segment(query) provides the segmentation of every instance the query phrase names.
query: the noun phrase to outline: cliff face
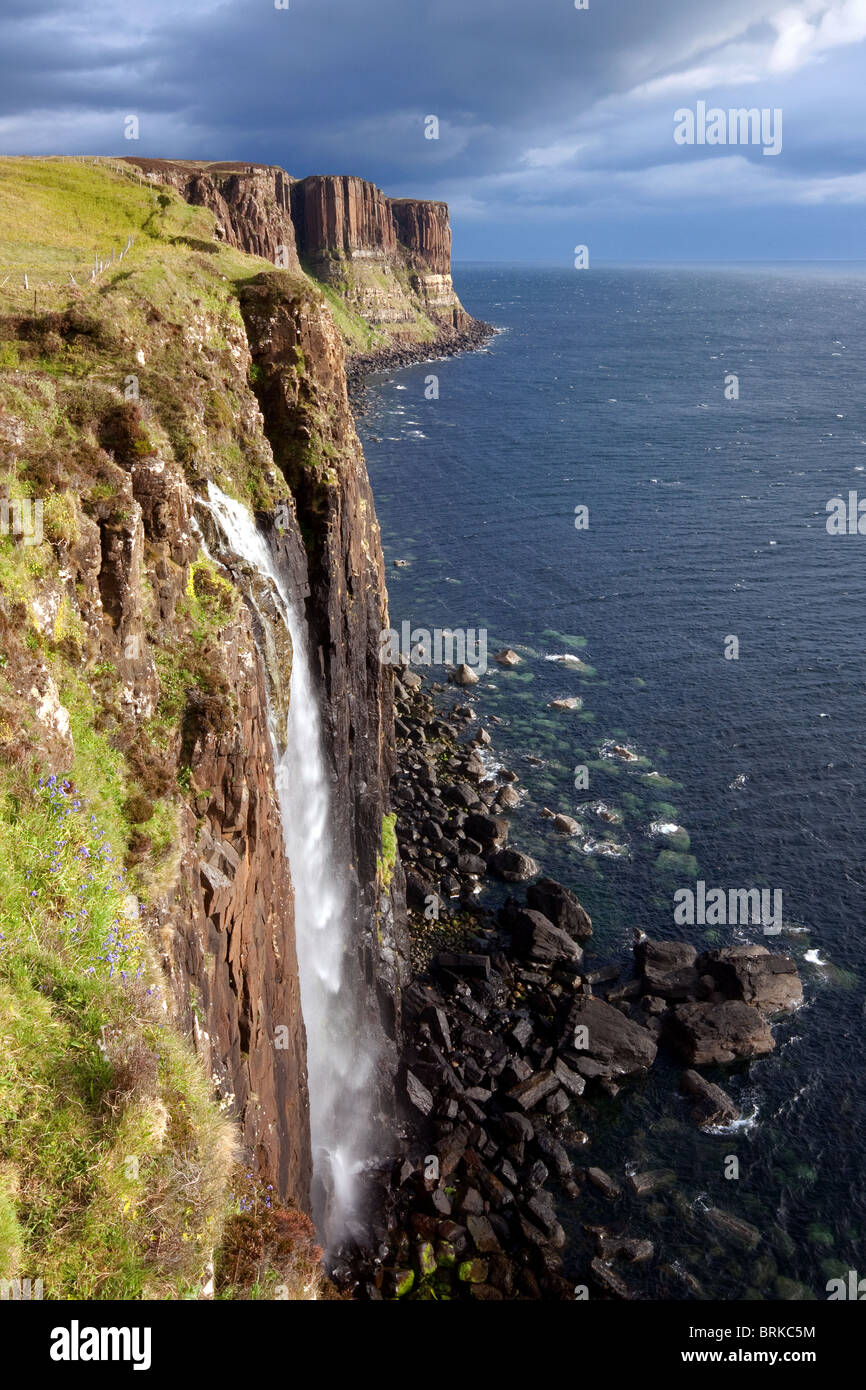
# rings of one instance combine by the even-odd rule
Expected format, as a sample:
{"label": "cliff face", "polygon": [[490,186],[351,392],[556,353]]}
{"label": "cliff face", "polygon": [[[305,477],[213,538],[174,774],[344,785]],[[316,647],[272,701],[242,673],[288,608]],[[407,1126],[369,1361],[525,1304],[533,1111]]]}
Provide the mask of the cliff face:
{"label": "cliff face", "polygon": [[311,176],[292,186],[292,211],[300,257],[315,277],[338,289],[349,306],[370,325],[388,325],[393,341],[433,340],[467,332],[474,323],[457,298],[451,279],[451,236],[446,203],[388,199],[377,187],[358,178],[342,176]]}
{"label": "cliff face", "polygon": [[236,622],[220,631],[221,669],[233,708],[231,722],[219,723],[205,699],[187,706],[182,731],[192,786],[205,789],[181,810],[178,879],[153,913],[180,1024],[193,1039],[221,1093],[240,1120],[243,1143],[263,1179],[309,1211],[312,1170],[304,1031],[294,934],[293,892],[275,789],[272,749],[268,729],[264,672],[248,612],[242,609]]}
{"label": "cliff face", "polygon": [[354,176],[312,176],[297,182],[277,166],[201,163],[128,157],[125,162],[158,182],[175,188],[185,200],[215,214],[215,234],[227,244],[277,263],[280,267],[297,273],[301,256],[313,276],[339,291],[347,304],[367,325],[387,326],[391,340],[403,343],[467,333],[474,323],[458,301],[450,275],[451,236],[446,203],[389,198],[374,185]]}
{"label": "cliff face", "polygon": [[[0,439],[28,496],[45,497],[55,519],[38,569],[24,564],[8,593],[25,594],[35,632],[14,645],[0,675],[0,730],[25,722],[38,696],[40,766],[58,772],[74,765],[82,728],[103,731],[124,765],[117,775],[128,829],[127,855],[162,969],[166,1015],[194,1041],[223,1111],[237,1120],[248,1158],[281,1195],[309,1207],[311,1168],[305,1041],[296,955],[292,886],[277,795],[267,708],[286,716],[292,647],[269,620],[267,588],[222,545],[205,504],[209,480],[254,511],[295,602],[305,614],[320,691],[340,841],[351,865],[352,958],[364,1027],[381,1039],[375,1111],[384,1133],[392,1121],[403,988],[408,976],[403,876],[393,839],[389,787],[394,768],[393,671],[379,660],[379,633],[389,625],[383,556],[371,490],[347,395],[346,321],[360,326],[353,348],[381,353],[397,342],[422,352],[453,341],[470,321],[454,296],[449,273],[450,234],[445,204],[393,201],[359,178],[293,180],[276,168],[126,160],[180,195],[157,208],[148,186],[105,169],[83,168],[81,219],[86,226],[88,179],[125,202],[113,237],[122,245],[134,208],[142,231],[129,257],[98,287],[53,287],[36,315],[25,305],[0,322],[6,355],[17,364],[0,383]],[[91,691],[77,724],[61,702],[80,679]],[[0,571],[0,627],[14,635],[19,597],[4,616],[6,571]],[[270,269],[249,254],[273,260],[283,246],[287,267]],[[50,422],[62,417],[68,432],[58,446]],[[325,290],[301,271],[298,250]],[[340,295],[339,330],[329,308]],[[78,270],[78,235],[68,268]]]}
{"label": "cliff face", "polygon": [[[229,620],[219,624],[207,644],[208,680],[188,690],[164,756],[163,774],[182,768],[190,796],[177,807],[177,868],[166,892],[154,894],[147,918],[159,949],[177,1023],[191,1038],[229,1112],[239,1119],[243,1142],[264,1179],[305,1208],[309,1206],[312,1165],[309,1140],[305,1048],[294,934],[292,886],[274,784],[274,767],[267,720],[264,671],[247,608],[237,605]],[[82,614],[97,635],[97,652],[117,662],[124,678],[123,699],[131,728],[155,711],[161,692],[155,659],[166,642],[184,642],[183,610],[202,573],[193,567],[200,548],[194,534],[192,491],[174,467],[157,457],[133,461],[128,477],[118,474],[113,502],[97,504],[97,513],[116,514],[118,496],[124,499],[128,520],[113,523],[99,518],[70,557],[69,577],[92,597]],[[154,607],[145,600],[144,572],[154,576]]]}
{"label": "cliff face", "polygon": [[293,184],[292,205],[299,247],[302,254],[314,261],[344,256],[395,257],[397,248],[396,226],[390,210],[389,201],[379,189],[355,176],[312,176]]}
{"label": "cliff face", "polygon": [[291,177],[278,167],[240,164],[202,164],[180,161],[127,157],[125,162],[177,190],[184,199],[194,205],[207,208],[215,217],[215,235],[228,245],[272,261],[280,254],[280,264],[291,270],[299,270],[295,233],[291,210]]}
{"label": "cliff face", "polygon": [[[46,535],[28,549],[4,537],[0,592],[4,676],[0,677],[0,730],[25,729],[36,690],[41,724],[20,745],[20,763],[30,758],[43,774],[85,772],[96,784],[94,795],[118,804],[128,842],[115,850],[127,863],[162,973],[166,1018],[193,1040],[220,1109],[237,1122],[249,1163],[283,1196],[309,1207],[311,1168],[305,1039],[296,954],[292,884],[277,797],[265,691],[290,684],[291,648],[275,653],[272,671],[262,659],[256,626],[266,595],[251,609],[248,579],[206,559],[194,514],[210,477],[252,506],[271,497],[278,478],[249,379],[252,363],[234,291],[234,278],[250,272],[246,256],[225,246],[206,256],[198,249],[210,232],[209,217],[174,202],[103,294],[70,289],[67,302],[44,312],[0,315],[0,331],[17,366],[0,374],[0,495],[19,488],[45,501]],[[224,188],[245,191],[226,223],[237,241],[266,234],[258,215],[247,230],[239,219],[252,194],[250,182],[228,176]],[[106,738],[119,767],[102,769],[89,741]],[[50,442],[55,411],[66,420],[63,446]],[[153,216],[150,194],[141,189],[141,221]],[[140,196],[115,175],[118,199]],[[286,234],[272,207],[267,235]],[[299,539],[286,562],[306,565]]]}
{"label": "cliff face", "polygon": [[390,199],[389,204],[397,231],[397,238],[404,249],[408,266],[424,274],[451,276],[451,235],[447,204],[440,202]]}
{"label": "cliff face", "polygon": [[482,338],[487,325],[478,325],[461,306],[451,280],[451,234],[446,203],[387,197],[373,184],[354,176],[312,176],[296,181],[278,166],[215,164],[127,157],[126,163],[156,181],[174,187],[187,202],[209,209],[215,216],[215,234],[228,245],[265,258],[290,271],[300,272],[302,259],[307,272],[339,295],[356,322],[343,344],[351,354],[384,354],[396,344],[406,353],[416,347],[418,357],[432,350],[451,350]]}
{"label": "cliff face", "polygon": [[[389,784],[395,765],[393,721],[393,672],[379,661],[379,633],[389,625],[381,539],[366,468],[347,397],[345,363],[342,341],[320,296],[304,279],[274,272],[261,274],[242,292],[241,307],[259,380],[257,391],[275,462],[288,485],[307,556],[306,610],[315,665],[321,678],[327,744],[334,769],[340,837],[348,847],[353,871],[353,909],[358,936],[354,962],[368,1023],[383,1030],[379,1100],[382,1119],[390,1108],[402,985],[406,972],[405,907],[400,866],[383,862],[383,825],[390,810]],[[291,532],[273,542],[278,553],[291,549]],[[298,574],[289,553],[286,572]]]}

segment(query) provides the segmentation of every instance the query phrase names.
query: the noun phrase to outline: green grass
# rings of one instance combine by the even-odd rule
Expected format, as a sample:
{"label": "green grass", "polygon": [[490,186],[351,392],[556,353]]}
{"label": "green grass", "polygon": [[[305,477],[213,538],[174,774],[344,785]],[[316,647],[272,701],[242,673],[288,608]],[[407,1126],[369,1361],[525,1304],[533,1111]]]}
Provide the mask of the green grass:
{"label": "green grass", "polygon": [[379,878],[386,891],[390,885],[397,857],[396,812],[383,816],[381,831],[381,851],[377,858],[377,867]]}
{"label": "green grass", "polygon": [[26,271],[32,283],[68,283],[70,272],[83,282],[95,257],[108,258],[113,248],[118,254],[129,236],[138,235],[153,204],[151,191],[110,170],[107,166],[62,159],[31,160],[3,158],[0,162],[0,278],[11,275],[3,295],[20,292],[22,304],[28,300],[20,280]]}
{"label": "green grass", "polygon": [[[44,502],[44,543],[28,547],[12,536],[0,537],[0,1278],[41,1278],[48,1298],[193,1298],[227,1212],[235,1137],[192,1050],[164,1011],[153,947],[137,905],[159,898],[176,878],[181,789],[169,774],[191,690],[220,702],[219,633],[239,614],[239,595],[202,555],[191,564],[172,621],[160,620],[148,556],[142,586],[145,624],[162,682],[159,709],[129,730],[118,667],[81,615],[93,594],[61,577],[78,566],[77,547],[98,538],[94,518],[130,516],[129,468],[136,459],[158,455],[193,480],[203,469],[235,497],[267,504],[269,460],[250,383],[236,289],[268,264],[215,244],[211,254],[213,218],[170,194],[164,211],[155,210],[151,191],[108,168],[57,161],[0,160],[0,281],[22,264],[39,284],[37,306],[9,280],[0,297],[0,435],[11,428],[15,451],[4,449],[0,493]],[[49,745],[26,692],[38,666],[48,669],[70,721],[71,742]],[[133,251],[94,286],[61,285],[85,258],[123,244],[133,234]],[[123,389],[131,373],[139,379],[140,400],[130,405]],[[45,780],[57,758],[64,774],[49,787]]]}
{"label": "green grass", "polygon": [[[71,396],[76,423],[85,426],[122,396],[129,377],[136,377],[142,403],[143,441],[151,452],[176,457],[192,480],[204,472],[227,491],[258,508],[273,502],[266,476],[271,463],[259,431],[239,424],[254,421],[255,403],[247,368],[237,359],[247,350],[237,291],[271,263],[215,242],[213,214],[184,202],[172,189],[161,194],[169,200],[164,210],[156,206],[156,193],[106,164],[0,158],[0,283],[9,277],[0,294],[0,420],[6,411],[40,429],[49,460],[76,435],[67,420]],[[123,261],[105,270],[93,285],[84,274],[95,252],[104,257],[124,246],[129,235],[135,240]],[[25,292],[20,274],[27,268],[31,287]]]}
{"label": "green grass", "polygon": [[[284,301],[297,315],[322,302],[315,284],[216,242],[212,213],[186,204],[171,190],[152,190],[103,162],[0,159],[0,283],[0,399],[0,495],[43,501],[43,544],[0,538],[0,1278],[41,1278],[48,1298],[193,1298],[226,1214],[243,1219],[235,1234],[249,1258],[227,1274],[220,1297],[272,1297],[275,1271],[307,1288],[315,1261],[305,1232],[267,1210],[272,1250],[252,1258],[258,1217],[228,1199],[235,1136],[195,1056],[163,1007],[147,914],[176,883],[182,818],[197,807],[193,749],[200,735],[233,727],[236,715],[225,667],[225,643],[241,613],[241,596],[205,554],[179,553],[172,509],[184,481],[199,494],[208,478],[251,507],[269,510],[295,481],[277,475],[254,391],[269,386],[268,364],[251,362],[239,301],[252,281],[265,311]],[[127,523],[137,514],[130,478],[142,459],[165,465],[167,541],[147,527],[140,584],[141,620],[160,686],[154,713],[131,714],[110,617],[98,606],[101,529]],[[319,410],[309,364],[299,349],[293,367],[310,429],[289,443],[323,513],[340,464],[329,411]],[[49,677],[70,722],[70,738],[46,732],[29,691]],[[341,332],[362,352],[384,338],[322,285]],[[393,816],[384,818],[379,874],[389,882],[397,854]],[[93,284],[83,278],[95,253],[105,258],[131,236],[135,244]]]}
{"label": "green grass", "polygon": [[231,1131],[210,1099],[208,1083],[188,1047],[164,1021],[152,951],[118,852],[119,811],[116,797],[108,791],[99,817],[73,781],[57,780],[3,798],[0,836],[0,1277],[42,1278],[45,1298],[105,1298],[176,1297],[181,1286],[199,1277],[220,1232],[232,1145]]}
{"label": "green grass", "polygon": [[[348,356],[368,354],[397,342],[433,343],[442,329],[428,317],[419,306],[417,297],[410,287],[408,274],[399,271],[388,274],[378,267],[359,262],[341,261],[341,279],[333,282],[317,278],[312,263],[303,264],[306,274],[322,292],[341,336]],[[408,316],[397,323],[370,323],[359,310],[357,304],[364,301],[365,292],[383,293],[397,303],[402,302]]]}
{"label": "green grass", "polygon": [[353,312],[347,305],[342,295],[333,287],[325,282],[316,280],[316,283],[324,296],[336,325],[347,348],[357,353],[369,353],[386,341],[385,335],[377,331],[358,314]]}

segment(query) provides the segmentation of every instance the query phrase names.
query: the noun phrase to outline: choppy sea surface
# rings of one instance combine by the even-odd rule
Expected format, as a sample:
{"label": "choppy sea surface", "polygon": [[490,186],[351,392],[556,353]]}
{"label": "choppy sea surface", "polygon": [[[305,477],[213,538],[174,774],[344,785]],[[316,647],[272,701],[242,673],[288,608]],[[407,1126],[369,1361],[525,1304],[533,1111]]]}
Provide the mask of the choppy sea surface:
{"label": "choppy sea surface", "polygon": [[[776,1051],[767,1059],[714,1074],[740,1104],[746,1120],[726,1133],[701,1133],[690,1124],[675,1065],[660,1059],[649,1076],[573,1117],[592,1137],[574,1161],[601,1166],[617,1178],[646,1167],[673,1168],[677,1185],[648,1199],[626,1196],[616,1210],[588,1194],[566,1213],[569,1271],[578,1272],[590,1247],[582,1224],[596,1220],[656,1242],[655,1261],[622,1272],[641,1297],[827,1298],[827,1280],[866,1267],[866,1083],[863,1052],[866,961],[866,535],[828,535],[827,501],[854,492],[866,500],[866,267],[566,269],[465,265],[454,270],[457,290],[469,311],[502,329],[487,351],[373,376],[360,425],[386,550],[392,625],[488,632],[489,669],[475,689],[480,714],[497,715],[496,751],[518,774],[525,799],[512,818],[511,844],[539,857],[546,873],[573,886],[594,918],[593,961],[627,960],[634,928],[703,948],[752,940],[795,955],[805,984],[805,1006],[775,1025]],[[672,895],[700,879],[710,887],[782,890],[784,931],[767,939],[757,927],[676,926]],[[704,1215],[713,1205],[753,1223],[762,1238],[752,1251],[728,1242]],[[545,808],[575,817],[582,833],[563,838],[540,813]],[[525,659],[513,672],[498,668],[492,654],[508,645]],[[577,696],[579,709],[552,709],[551,701]],[[574,525],[578,507],[589,508],[586,529]],[[612,751],[615,744],[639,755],[629,762]]]}

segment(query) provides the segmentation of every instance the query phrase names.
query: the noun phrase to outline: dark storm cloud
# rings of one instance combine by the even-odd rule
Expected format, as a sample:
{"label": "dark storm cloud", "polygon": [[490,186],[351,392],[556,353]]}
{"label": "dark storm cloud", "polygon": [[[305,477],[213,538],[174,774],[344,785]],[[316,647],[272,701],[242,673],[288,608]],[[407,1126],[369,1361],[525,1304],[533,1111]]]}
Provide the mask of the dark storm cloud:
{"label": "dark storm cloud", "polygon": [[[455,223],[512,223],[515,217],[566,219],[578,211],[625,217],[636,206],[676,209],[724,198],[725,206],[862,201],[864,101],[858,74],[866,25],[866,0],[729,0],[723,5],[685,0],[590,0],[590,11],[576,11],[572,0],[368,0],[290,0],[290,10],[276,10],[272,0],[240,0],[183,11],[163,0],[127,7],[99,0],[82,11],[56,0],[11,1],[0,18],[0,149],[8,153],[125,152],[123,117],[136,113],[142,126],[136,153],[209,158],[247,158],[279,163],[297,175],[318,171],[359,173],[396,193],[446,197],[454,203]],[[784,156],[770,161],[754,150],[720,152],[677,148],[672,141],[673,111],[700,98],[725,106],[784,106],[786,125]],[[438,116],[440,139],[424,140],[423,117]]]}

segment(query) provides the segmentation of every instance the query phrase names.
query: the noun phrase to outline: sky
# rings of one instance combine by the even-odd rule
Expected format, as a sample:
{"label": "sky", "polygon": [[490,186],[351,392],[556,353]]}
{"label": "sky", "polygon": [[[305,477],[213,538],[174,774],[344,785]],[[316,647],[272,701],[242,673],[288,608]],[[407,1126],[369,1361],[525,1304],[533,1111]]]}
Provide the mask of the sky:
{"label": "sky", "polygon": [[[172,0],[0,0],[0,154],[115,154],[275,163],[294,175],[350,172],[374,182],[390,195],[442,199],[451,205],[455,259],[571,264],[577,245],[588,247],[590,263],[618,262],[866,259],[866,0],[590,0],[583,10],[569,0],[201,0],[191,8]],[[778,153],[764,153],[765,144],[678,143],[674,133],[701,102],[710,114],[712,139],[728,131],[727,111],[743,108],[766,112]],[[139,140],[125,139],[131,114],[138,118]]]}

